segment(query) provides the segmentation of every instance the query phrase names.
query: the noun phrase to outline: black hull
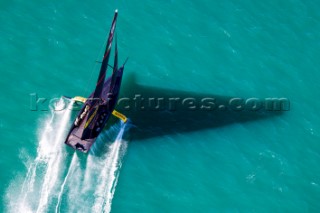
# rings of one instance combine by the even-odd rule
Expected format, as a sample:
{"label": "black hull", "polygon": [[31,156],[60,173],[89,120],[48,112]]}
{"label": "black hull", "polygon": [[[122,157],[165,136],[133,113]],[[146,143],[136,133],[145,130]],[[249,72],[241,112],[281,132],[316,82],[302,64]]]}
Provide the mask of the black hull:
{"label": "black hull", "polygon": [[[85,134],[86,127],[86,124],[90,118],[89,119],[87,114],[86,118],[85,116],[78,126],[76,126],[74,121],[69,133],[66,139],[65,144],[66,144],[77,150],[87,153],[99,135],[103,130],[107,123],[116,105],[120,89],[122,78],[122,70],[119,70],[116,74],[116,80],[113,92],[111,95],[110,91],[111,77],[104,83],[103,90],[101,97],[102,101],[110,100],[105,104],[98,104],[98,108],[92,122],[93,124],[89,134]],[[87,101],[83,106],[79,112],[77,118],[84,112]],[[88,99],[94,96],[91,94]]]}
{"label": "black hull", "polygon": [[110,30],[105,51],[102,60],[99,74],[95,88],[93,92],[85,102],[73,124],[67,137],[65,143],[73,148],[81,151],[87,153],[99,135],[106,125],[116,105],[120,89],[123,73],[124,65],[118,70],[118,56],[117,43],[116,41],[113,72],[111,77],[105,81],[112,44],[115,33],[116,23],[118,13],[116,9]]}

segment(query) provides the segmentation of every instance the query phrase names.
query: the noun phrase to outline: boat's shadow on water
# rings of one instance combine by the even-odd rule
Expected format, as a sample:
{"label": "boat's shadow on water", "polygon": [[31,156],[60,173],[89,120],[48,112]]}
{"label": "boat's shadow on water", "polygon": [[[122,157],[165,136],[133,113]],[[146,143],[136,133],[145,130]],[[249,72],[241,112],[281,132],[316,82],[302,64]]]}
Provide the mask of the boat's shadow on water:
{"label": "boat's shadow on water", "polygon": [[[136,128],[131,128],[132,139],[145,139],[167,135],[186,133],[190,132],[216,128],[239,123],[243,123],[255,121],[263,119],[268,119],[283,114],[283,111],[266,109],[264,97],[258,97],[262,105],[260,110],[252,110],[249,103],[247,109],[241,110],[234,109],[240,104],[237,100],[230,104],[230,100],[237,97],[230,97],[218,95],[167,89],[139,85],[134,82],[133,75],[124,82],[120,98],[127,98],[122,100],[116,108],[128,117]],[[207,101],[214,100],[215,106],[213,110],[201,109],[201,105],[208,107],[209,105]],[[157,103],[153,98],[157,99],[159,98],[164,100],[163,104],[158,105],[163,109],[156,109]],[[189,98],[196,99],[196,109],[189,109],[194,105]],[[172,98],[179,98],[179,101],[173,101]],[[183,106],[182,101],[187,99],[188,99]],[[151,97],[151,106],[149,100]],[[214,98],[209,100],[205,98]],[[204,98],[207,100],[201,102]],[[220,109],[219,106],[225,106]],[[127,109],[129,105],[131,109]],[[142,102],[140,98],[144,99]],[[188,103],[190,104],[188,108]]]}

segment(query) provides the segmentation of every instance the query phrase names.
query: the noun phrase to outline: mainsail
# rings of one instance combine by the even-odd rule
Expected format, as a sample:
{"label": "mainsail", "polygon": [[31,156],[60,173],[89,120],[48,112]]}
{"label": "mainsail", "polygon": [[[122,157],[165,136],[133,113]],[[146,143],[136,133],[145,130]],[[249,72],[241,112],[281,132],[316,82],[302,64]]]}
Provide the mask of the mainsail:
{"label": "mainsail", "polygon": [[104,83],[107,69],[110,55],[112,43],[116,26],[116,21],[118,13],[118,12],[116,9],[114,16],[109,34],[109,35],[105,51],[103,58],[101,67],[95,90],[93,96],[94,99],[102,97],[101,96],[101,95],[103,88]]}
{"label": "mainsail", "polygon": [[111,80],[110,89],[112,92],[112,88],[114,87],[116,77],[116,73],[118,70],[118,55],[117,40],[117,36],[116,38],[115,47],[115,51],[114,62],[113,71]]}
{"label": "mainsail", "polygon": [[115,31],[118,12],[116,9],[114,16],[110,30],[108,39],[106,47],[101,66],[99,76],[97,82],[96,87],[91,100],[87,100],[86,104],[90,105],[87,115],[86,120],[81,137],[81,139],[86,139],[92,137],[93,125],[96,121],[95,117],[98,114],[100,105],[99,104],[101,100],[102,93],[104,86],[106,73],[108,65],[110,55],[111,51],[112,43]]}

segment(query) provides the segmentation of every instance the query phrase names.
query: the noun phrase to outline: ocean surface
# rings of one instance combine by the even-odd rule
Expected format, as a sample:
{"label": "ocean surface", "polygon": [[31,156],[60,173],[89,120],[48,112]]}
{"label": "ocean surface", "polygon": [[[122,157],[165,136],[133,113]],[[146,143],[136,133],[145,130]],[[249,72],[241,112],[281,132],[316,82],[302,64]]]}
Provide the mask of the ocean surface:
{"label": "ocean surface", "polygon": [[[66,1],[42,1],[2,0],[0,4],[0,89],[0,212],[234,212],[320,212],[320,122],[319,118],[320,100],[320,6],[319,1],[300,0],[278,1],[242,1],[180,0],[144,1],[130,0],[81,2],[72,0]],[[121,63],[129,56],[124,75],[121,95],[133,97],[138,93],[142,96],[184,98],[197,98],[210,97],[217,101],[233,98],[255,98],[261,100],[268,98],[284,98],[291,103],[283,112],[272,110],[226,110],[225,106],[211,111],[177,109],[151,110],[141,109],[122,111],[131,121],[125,125],[115,119],[100,136],[91,152],[87,155],[74,151],[63,144],[67,130],[77,113],[71,110],[58,111],[52,106],[71,107],[73,103],[62,99],[58,102],[62,95],[71,96],[88,96],[93,89],[99,70],[99,63],[115,8],[119,9],[117,28],[119,59]],[[48,99],[43,105],[40,98]]]}

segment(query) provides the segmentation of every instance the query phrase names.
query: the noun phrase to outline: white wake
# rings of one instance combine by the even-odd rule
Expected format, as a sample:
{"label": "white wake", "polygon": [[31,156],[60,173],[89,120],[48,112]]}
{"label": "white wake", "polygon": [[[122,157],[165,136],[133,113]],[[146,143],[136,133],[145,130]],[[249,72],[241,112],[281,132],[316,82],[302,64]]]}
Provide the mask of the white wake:
{"label": "white wake", "polygon": [[[12,182],[7,191],[7,212],[110,212],[112,201],[120,170],[123,157],[126,151],[128,142],[123,139],[126,129],[126,124],[118,123],[102,133],[97,140],[96,144],[100,145],[96,151],[100,151],[101,155],[96,155],[93,150],[89,156],[75,152],[68,152],[64,142],[71,120],[71,110],[66,110],[58,112],[51,110],[52,115],[41,122],[39,129],[39,142],[37,150],[37,156],[29,163],[27,171],[23,180],[17,178]],[[73,103],[69,102],[67,109],[71,109]],[[19,184],[21,188],[17,187]]]}
{"label": "white wake", "polygon": [[126,124],[118,124],[109,129],[107,133],[103,133],[96,143],[105,143],[105,141],[114,141],[107,144],[107,151],[100,156],[90,155],[88,156],[84,170],[77,170],[70,179],[75,178],[76,179],[70,186],[68,196],[69,196],[68,201],[75,200],[78,202],[69,202],[68,211],[73,212],[77,212],[79,209],[79,203],[81,203],[81,212],[110,212],[112,201],[120,170],[122,163],[122,159],[126,151],[128,142],[123,139],[123,137],[126,131]]}

